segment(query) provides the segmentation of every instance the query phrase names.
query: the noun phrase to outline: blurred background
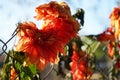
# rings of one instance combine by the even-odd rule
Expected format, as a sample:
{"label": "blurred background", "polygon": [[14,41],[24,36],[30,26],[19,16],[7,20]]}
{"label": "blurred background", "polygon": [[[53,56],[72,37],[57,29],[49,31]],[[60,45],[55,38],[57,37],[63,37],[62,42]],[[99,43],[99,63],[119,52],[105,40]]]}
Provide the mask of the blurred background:
{"label": "blurred background", "polygon": [[[72,14],[74,14],[77,8],[83,8],[85,11],[85,23],[83,29],[79,31],[79,35],[85,35],[94,34],[98,34],[100,33],[108,27],[109,27],[109,15],[111,11],[112,11],[114,7],[118,7],[119,1],[120,0],[55,0],[59,2],[63,1],[67,2],[67,3],[70,7]],[[15,29],[16,28],[16,24],[19,22],[27,21],[31,21],[35,22],[39,24],[39,23],[32,17],[36,15],[35,10],[36,7],[41,4],[49,2],[53,0],[1,0],[0,3],[0,35],[0,39],[4,40],[8,40],[11,36],[11,35]],[[39,25],[38,27],[40,27]]]}
{"label": "blurred background", "polygon": [[[120,1],[118,0],[56,0],[57,1],[59,2],[64,1],[70,6],[71,12],[73,14],[75,13],[76,9],[81,8],[83,8],[85,11],[85,20],[84,27],[79,31],[79,35],[83,35],[98,34],[105,30],[108,26],[109,28],[109,16],[114,7],[118,7]],[[6,42],[9,39],[16,28],[18,26],[16,26],[18,22],[28,21],[32,21],[36,23],[40,29],[40,25],[41,23],[36,21],[33,17],[36,15],[35,10],[35,8],[41,4],[50,2],[51,0],[1,0],[0,3],[0,35],[0,39]],[[13,39],[9,44],[11,46],[9,47],[10,49],[12,45],[13,47],[14,41]],[[54,2],[55,0],[53,0]],[[1,46],[1,42],[0,44]]]}
{"label": "blurred background", "polygon": [[[11,38],[12,34],[17,27],[18,26],[16,26],[18,22],[28,21],[32,21],[36,23],[40,29],[40,25],[41,23],[36,21],[33,17],[36,16],[35,9],[35,8],[41,4],[50,2],[51,1],[57,1],[59,2],[64,1],[70,6],[71,12],[73,15],[76,11],[76,9],[80,8],[84,9],[85,13],[84,21],[85,21],[83,28],[79,31],[79,35],[95,35],[103,32],[106,28],[110,26],[110,23],[109,16],[112,11],[114,7],[118,7],[120,3],[120,0],[0,0],[0,40],[3,40],[5,42],[9,39]],[[15,37],[13,40],[8,43],[8,51],[14,45],[15,39]],[[1,66],[4,59],[3,57],[5,55],[3,55],[1,56],[0,57],[0,67],[3,67]],[[4,44],[0,43],[0,53],[1,51],[3,45]]]}

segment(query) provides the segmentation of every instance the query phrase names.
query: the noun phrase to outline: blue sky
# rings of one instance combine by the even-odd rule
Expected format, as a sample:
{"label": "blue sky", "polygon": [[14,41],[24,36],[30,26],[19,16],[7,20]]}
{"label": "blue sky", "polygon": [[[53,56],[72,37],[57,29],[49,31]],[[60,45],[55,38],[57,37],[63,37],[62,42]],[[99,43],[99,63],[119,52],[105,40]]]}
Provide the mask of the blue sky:
{"label": "blue sky", "polygon": [[[117,6],[116,1],[118,0],[55,0],[59,2],[63,1],[67,2],[71,9],[72,14],[76,12],[74,11],[78,8],[83,8],[85,11],[85,23],[83,29],[79,31],[79,35],[97,34],[98,34],[102,32],[102,31],[106,29],[106,27],[109,27],[109,15],[113,9],[113,8]],[[36,22],[36,20],[32,17],[36,15],[35,11],[35,7],[36,7],[41,4],[46,3],[53,0],[1,0],[0,3],[0,39],[4,40],[8,40],[11,36],[16,27],[16,24],[19,22],[28,21],[32,21]],[[39,24],[38,21],[37,23]]]}

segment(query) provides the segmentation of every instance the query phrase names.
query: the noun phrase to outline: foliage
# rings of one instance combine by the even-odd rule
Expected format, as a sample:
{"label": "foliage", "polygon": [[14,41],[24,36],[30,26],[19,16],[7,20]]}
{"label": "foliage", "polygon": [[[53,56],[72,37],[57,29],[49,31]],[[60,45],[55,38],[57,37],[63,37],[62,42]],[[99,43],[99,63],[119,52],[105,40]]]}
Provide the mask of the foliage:
{"label": "foliage", "polygon": [[[43,20],[43,22],[42,29],[38,29],[35,23],[33,22],[27,22],[19,23],[16,30],[15,31],[14,35],[5,43],[0,38],[0,42],[3,43],[2,51],[1,56],[4,52],[7,56],[4,63],[1,74],[2,80],[45,80],[46,78],[51,72],[53,70],[57,72],[57,75],[62,75],[63,78],[69,80],[88,80],[93,79],[92,77],[94,73],[98,72],[103,76],[98,79],[107,80],[115,80],[119,79],[120,71],[120,24],[119,22],[120,8],[115,8],[111,14],[110,15],[111,22],[111,26],[106,30],[102,33],[97,35],[79,36],[77,35],[79,30],[80,30],[81,26],[84,26],[84,15],[85,11],[81,8],[77,10],[75,14],[71,15],[70,9],[68,5],[64,2],[60,3],[54,2],[56,1],[51,1],[50,3],[41,5],[37,7],[36,10],[37,16],[34,17],[39,21],[39,20]],[[19,38],[18,42],[15,46],[14,49],[10,50],[7,53],[7,44],[16,34]],[[44,77],[40,76],[40,74],[46,67],[49,62],[52,66],[52,67]],[[70,71],[70,73],[69,77],[66,72],[65,73],[64,68]],[[56,62],[58,66],[57,70],[53,67]],[[110,65],[107,64],[110,63]],[[64,63],[65,65],[62,64]]]}
{"label": "foliage", "polygon": [[17,52],[13,50],[10,50],[8,53],[8,55],[11,55],[9,56],[7,56],[3,67],[2,70],[2,76],[1,76],[3,80],[9,80],[10,77],[10,80],[15,80],[13,79],[19,80],[17,79],[24,80],[31,80],[35,78],[37,80],[39,80],[39,76],[37,76],[38,74],[37,70],[35,65],[33,64],[28,65],[28,63],[26,59],[25,60],[25,56],[23,52]]}

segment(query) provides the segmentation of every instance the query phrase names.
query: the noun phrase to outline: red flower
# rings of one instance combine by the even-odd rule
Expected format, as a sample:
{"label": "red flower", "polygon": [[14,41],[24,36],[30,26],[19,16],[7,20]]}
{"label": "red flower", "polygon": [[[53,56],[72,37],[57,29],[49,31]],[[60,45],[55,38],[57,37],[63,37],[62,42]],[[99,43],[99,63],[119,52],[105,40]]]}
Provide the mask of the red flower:
{"label": "red flower", "polygon": [[110,15],[111,23],[111,29],[112,27],[115,33],[115,38],[119,40],[120,40],[120,8],[114,8],[114,9]]}
{"label": "red flower", "polygon": [[57,61],[57,56],[58,52],[62,52],[63,47],[65,44],[65,42],[63,46],[63,44],[61,40],[60,42],[56,35],[56,33],[52,30],[39,30],[32,26],[28,23],[24,23],[19,25],[20,31],[18,34],[20,37],[20,38],[17,45],[16,44],[16,49],[17,51],[21,51],[25,52],[31,62],[31,63],[35,63],[39,68],[39,69],[43,70],[47,64],[49,62],[54,63],[55,61],[56,59]]}
{"label": "red flower", "polygon": [[114,33],[113,33],[111,28],[108,28],[108,29],[99,35],[98,36],[98,40],[102,42],[109,41],[114,42]]}
{"label": "red flower", "polygon": [[109,19],[112,19],[117,20],[120,16],[120,8],[114,8],[112,12],[109,17],[111,18]]}
{"label": "red flower", "polygon": [[70,10],[68,6],[65,2],[63,2],[59,4],[57,2],[53,1],[48,4],[45,4],[41,5],[36,8],[37,16],[35,17],[38,21],[39,20],[43,19],[44,22],[42,28],[43,26],[43,30],[47,30],[52,29],[56,32],[57,32],[58,37],[66,39],[65,41],[69,42],[68,41],[68,40],[76,36],[77,33],[80,27],[79,23],[71,16]]}
{"label": "red flower", "polygon": [[113,58],[114,53],[115,55],[115,50],[112,43],[109,43],[108,46],[108,56],[111,58]]}
{"label": "red flower", "polygon": [[70,9],[66,3],[64,2],[60,3],[54,2],[56,1],[52,1],[48,4],[44,4],[37,7],[35,11],[37,12],[37,16],[34,17],[38,20],[43,19],[51,19],[49,20],[54,19],[59,17],[69,19],[67,18],[71,17],[71,14]]}
{"label": "red flower", "polygon": [[[86,57],[85,58],[86,53],[82,51],[81,50],[78,54],[76,51],[74,51],[72,57],[72,62],[70,63],[71,71],[73,79],[74,80],[80,80],[84,79],[87,80],[90,76],[92,73],[92,72],[91,68],[87,65],[88,61]],[[89,76],[89,77],[88,78],[88,76]]]}
{"label": "red flower", "polygon": [[15,80],[18,74],[16,72],[14,68],[11,68],[10,73],[10,80]]}
{"label": "red flower", "polygon": [[33,22],[28,23],[26,22],[22,23],[18,25],[18,35],[20,38],[17,45],[16,44],[16,49],[17,51],[21,51],[25,52],[31,62],[32,63],[36,64],[39,69],[42,70],[44,69],[48,62],[53,63],[55,63],[57,61],[57,57],[59,52],[63,52],[63,47],[73,38],[77,36],[77,32],[78,32],[80,26],[78,22],[71,16],[70,11],[70,10],[67,4],[65,3],[58,4],[57,2],[51,2],[48,4],[44,4],[36,8],[37,16],[36,15],[37,20],[43,19],[44,23],[43,22],[43,27],[40,31]]}

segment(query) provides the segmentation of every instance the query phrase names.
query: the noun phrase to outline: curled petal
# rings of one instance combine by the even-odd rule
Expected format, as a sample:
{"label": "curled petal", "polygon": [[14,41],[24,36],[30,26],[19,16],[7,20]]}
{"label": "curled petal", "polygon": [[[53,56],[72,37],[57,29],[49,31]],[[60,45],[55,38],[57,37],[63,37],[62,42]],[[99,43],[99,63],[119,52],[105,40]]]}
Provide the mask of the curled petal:
{"label": "curled petal", "polygon": [[36,9],[37,14],[36,19],[39,20],[43,19],[43,27],[42,29],[38,29],[35,24],[36,23],[31,22],[27,23],[27,22],[22,23],[19,25],[18,26],[18,35],[20,38],[17,45],[16,44],[16,49],[17,51],[21,51],[25,52],[27,57],[29,57],[30,62],[36,64],[41,71],[41,69],[43,70],[47,64],[48,62],[53,63],[55,63],[58,59],[58,53],[65,51],[63,49],[66,44],[72,39],[76,37],[79,29],[80,27],[79,23],[71,16],[69,7],[68,6],[65,2],[61,3],[58,3],[54,1],[52,1],[52,2],[38,6]]}

